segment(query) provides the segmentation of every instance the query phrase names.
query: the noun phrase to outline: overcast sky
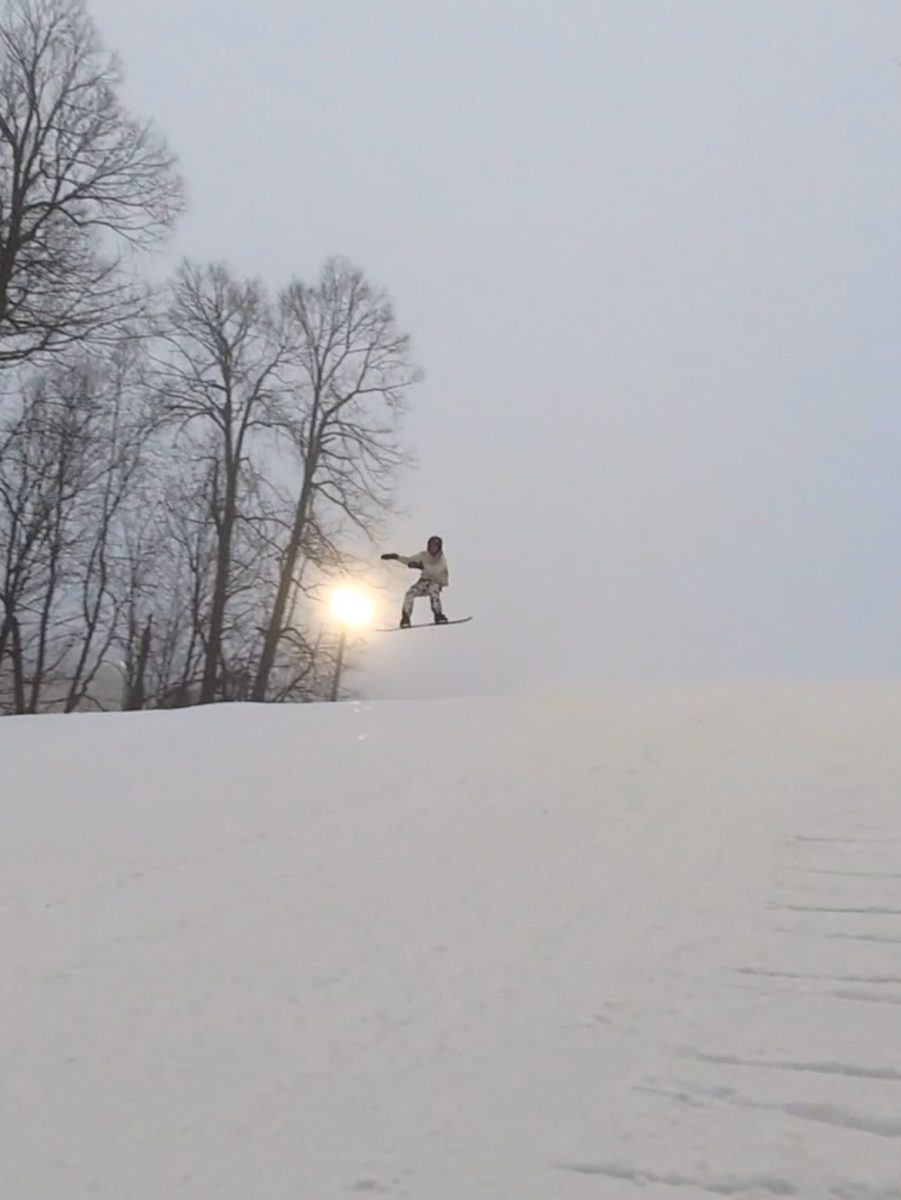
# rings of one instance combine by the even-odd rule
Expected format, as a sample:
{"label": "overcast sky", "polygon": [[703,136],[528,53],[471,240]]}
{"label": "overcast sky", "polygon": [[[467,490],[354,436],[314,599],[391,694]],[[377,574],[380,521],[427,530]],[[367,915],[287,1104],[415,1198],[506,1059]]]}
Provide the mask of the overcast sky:
{"label": "overcast sky", "polygon": [[[131,106],[156,118],[180,156],[192,202],[174,251],[219,260],[278,285],[293,273],[312,276],[328,253],[346,254],[389,290],[426,375],[407,429],[421,466],[402,486],[409,517],[398,523],[391,549],[415,551],[433,531],[444,535],[453,578],[446,609],[477,618],[463,628],[381,636],[360,686],[374,694],[424,695],[581,681],[898,674],[901,660],[901,3],[887,0],[254,0],[94,0],[90,6],[108,42],[123,54]],[[396,571],[397,598],[411,576]]]}

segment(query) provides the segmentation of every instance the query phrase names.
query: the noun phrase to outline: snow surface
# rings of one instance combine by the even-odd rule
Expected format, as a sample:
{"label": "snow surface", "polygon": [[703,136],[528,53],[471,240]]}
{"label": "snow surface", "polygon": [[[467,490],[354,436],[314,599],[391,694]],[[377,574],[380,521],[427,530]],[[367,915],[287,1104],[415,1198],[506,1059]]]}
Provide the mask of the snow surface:
{"label": "snow surface", "polygon": [[901,687],[876,685],[608,692],[449,702],[280,708],[233,706],[181,712],[0,721],[0,962],[0,1195],[3,1200],[308,1200],[378,1196],[427,1200],[709,1200],[709,1196],[898,1200],[901,1177]]}

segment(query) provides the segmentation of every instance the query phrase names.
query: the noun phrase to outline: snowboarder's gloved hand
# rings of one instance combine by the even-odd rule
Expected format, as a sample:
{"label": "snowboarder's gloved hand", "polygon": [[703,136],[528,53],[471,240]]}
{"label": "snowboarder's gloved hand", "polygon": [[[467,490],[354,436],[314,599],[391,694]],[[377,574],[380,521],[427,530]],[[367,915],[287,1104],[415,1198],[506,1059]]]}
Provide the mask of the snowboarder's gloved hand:
{"label": "snowboarder's gloved hand", "polygon": [[395,553],[385,553],[381,555],[381,560],[397,560],[399,556]]}
{"label": "snowboarder's gloved hand", "polygon": [[410,569],[414,569],[423,570],[423,563],[419,561],[408,561],[407,565]]}

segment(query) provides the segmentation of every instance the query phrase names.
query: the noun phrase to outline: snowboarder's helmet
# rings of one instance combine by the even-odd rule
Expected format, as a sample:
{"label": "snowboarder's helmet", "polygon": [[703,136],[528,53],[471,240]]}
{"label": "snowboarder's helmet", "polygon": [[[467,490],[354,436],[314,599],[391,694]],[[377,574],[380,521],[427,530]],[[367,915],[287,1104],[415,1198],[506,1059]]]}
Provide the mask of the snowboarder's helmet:
{"label": "snowboarder's helmet", "polygon": [[443,549],[443,539],[439,536],[435,535],[429,538],[427,545],[428,552],[433,555],[437,555],[441,553]]}

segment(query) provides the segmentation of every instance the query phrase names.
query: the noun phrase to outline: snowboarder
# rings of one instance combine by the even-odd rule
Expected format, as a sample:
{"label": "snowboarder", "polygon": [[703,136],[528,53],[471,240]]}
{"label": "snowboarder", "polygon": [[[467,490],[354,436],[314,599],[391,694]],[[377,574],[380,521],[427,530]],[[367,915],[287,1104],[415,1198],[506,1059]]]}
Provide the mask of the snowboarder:
{"label": "snowboarder", "polygon": [[448,619],[442,610],[441,591],[449,585],[448,565],[443,551],[443,539],[438,536],[432,536],[428,541],[426,550],[411,556],[404,556],[394,553],[386,553],[381,556],[383,560],[400,562],[412,569],[421,570],[421,576],[408,590],[404,598],[400,623],[400,628],[409,628],[415,599],[428,596],[435,624],[448,624]]}

